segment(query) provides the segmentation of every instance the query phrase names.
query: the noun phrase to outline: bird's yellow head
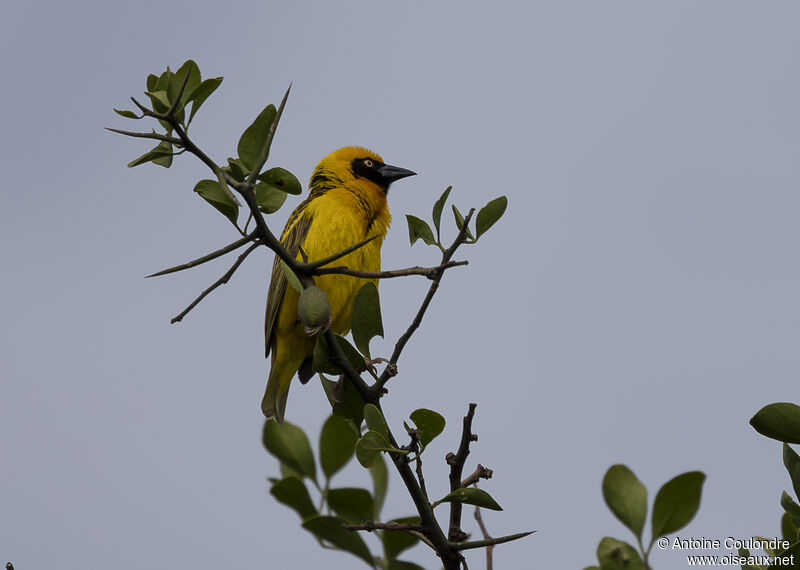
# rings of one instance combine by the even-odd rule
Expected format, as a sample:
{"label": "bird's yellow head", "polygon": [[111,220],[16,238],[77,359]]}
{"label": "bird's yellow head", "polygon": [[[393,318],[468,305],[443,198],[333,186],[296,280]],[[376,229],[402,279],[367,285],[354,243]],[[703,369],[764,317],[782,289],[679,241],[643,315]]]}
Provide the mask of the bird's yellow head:
{"label": "bird's yellow head", "polygon": [[406,169],[385,164],[380,155],[363,147],[355,146],[348,146],[336,150],[321,160],[314,170],[309,185],[312,194],[324,192],[329,189],[344,186],[356,181],[367,181],[373,183],[385,194],[393,181],[417,174]]}

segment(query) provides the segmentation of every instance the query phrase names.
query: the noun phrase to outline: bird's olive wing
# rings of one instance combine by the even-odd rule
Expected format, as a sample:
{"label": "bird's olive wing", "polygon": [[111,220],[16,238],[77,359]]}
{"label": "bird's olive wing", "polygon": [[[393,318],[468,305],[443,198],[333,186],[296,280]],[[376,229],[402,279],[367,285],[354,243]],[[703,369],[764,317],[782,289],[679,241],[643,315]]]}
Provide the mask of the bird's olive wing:
{"label": "bird's olive wing", "polygon": [[[267,299],[265,325],[265,334],[266,356],[269,356],[271,348],[271,333],[286,289],[287,281],[282,269],[280,258],[276,255],[274,260]],[[309,228],[311,224],[311,218],[306,212],[298,216],[293,215],[290,219],[285,235],[281,243],[287,250],[292,257],[296,256],[305,240]]]}

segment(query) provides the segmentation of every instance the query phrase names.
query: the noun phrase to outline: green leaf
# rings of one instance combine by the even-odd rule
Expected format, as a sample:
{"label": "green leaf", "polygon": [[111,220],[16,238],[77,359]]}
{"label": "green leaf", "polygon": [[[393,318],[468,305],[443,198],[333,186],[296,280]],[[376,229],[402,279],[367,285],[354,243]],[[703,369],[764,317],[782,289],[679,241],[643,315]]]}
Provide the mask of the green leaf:
{"label": "green leaf", "polygon": [[605,475],[602,484],[602,489],[604,500],[616,517],[640,539],[645,522],[647,511],[647,492],[645,487],[629,468],[624,465],[618,464],[612,466]]}
{"label": "green leaf", "polygon": [[450,493],[438,502],[456,502],[473,505],[484,508],[497,511],[503,510],[496,501],[485,491],[481,489],[473,487],[460,488]]}
{"label": "green leaf", "polygon": [[188,104],[190,96],[199,85],[201,81],[201,76],[199,68],[193,60],[187,60],[173,75],[170,81],[167,89],[170,102],[174,102],[188,73],[188,79],[184,88],[179,109],[182,110],[185,105]]}
{"label": "green leaf", "polygon": [[223,79],[222,77],[217,77],[215,78],[210,78],[203,81],[191,92],[188,101],[192,103],[192,108],[189,119],[187,124],[190,124],[195,115],[205,101],[220,85]]}
{"label": "green leaf", "polygon": [[[402,552],[416,545],[420,540],[414,536],[403,531],[395,531],[385,530],[381,532],[381,540],[383,544],[385,556],[387,560],[394,560]],[[402,523],[419,524],[420,520],[418,516],[413,516],[395,519],[389,522]]]}
{"label": "green leaf", "polygon": [[788,512],[784,512],[781,518],[781,525],[782,539],[791,542],[796,542],[800,537],[800,530]]}
{"label": "green leaf", "polygon": [[158,113],[165,113],[172,106],[166,90],[161,90],[157,91],[144,93],[150,98],[154,110]]}
{"label": "green leaf", "polygon": [[266,449],[273,455],[304,476],[316,480],[316,475],[314,458],[308,438],[302,429],[295,425],[288,422],[280,424],[274,421],[265,421],[262,440]]}
{"label": "green leaf", "polygon": [[175,103],[184,81],[186,79],[186,85],[184,89],[175,111],[175,115],[178,121],[183,125],[185,115],[184,108],[188,101],[189,96],[200,82],[200,72],[196,63],[191,60],[187,60],[176,72],[169,75],[169,79],[166,86],[167,100],[169,103],[169,109]]}
{"label": "green leaf", "polygon": [[437,412],[424,408],[420,408],[410,414],[410,418],[416,426],[419,437],[420,445],[423,449],[436,437],[443,432],[446,423],[445,418]]}
{"label": "green leaf", "polygon": [[222,169],[229,174],[238,182],[244,182],[246,177],[249,172],[245,166],[241,162],[241,160],[228,157],[228,166],[222,167]]}
{"label": "green leaf", "polygon": [[443,208],[452,189],[452,186],[449,186],[435,203],[433,207],[432,215],[433,221],[436,231],[437,241],[440,241],[440,225]]}
{"label": "green leaf", "polygon": [[[332,374],[342,374],[341,369],[334,362],[325,337],[320,335],[314,350],[312,368],[314,372]],[[354,369],[359,370],[364,368],[364,358],[347,340],[338,335],[334,335],[345,357]]]}
{"label": "green leaf", "polygon": [[303,474],[282,461],[280,461],[280,472],[282,478],[293,477],[303,480]]}
{"label": "green leaf", "polygon": [[645,565],[636,549],[628,543],[608,537],[604,537],[599,544],[597,550],[597,556],[601,566],[602,570],[645,570]]}
{"label": "green leaf", "polygon": [[373,483],[373,492],[375,511],[373,516],[374,520],[380,520],[380,514],[382,510],[388,487],[388,471],[386,462],[383,456],[379,455],[377,461],[369,468]]}
{"label": "green leaf", "polygon": [[124,117],[134,119],[139,119],[143,118],[137,115],[133,111],[127,110],[119,110],[115,108],[113,110],[118,114]]}
{"label": "green leaf", "polygon": [[340,470],[350,459],[354,455],[355,445],[358,439],[358,433],[350,422],[338,415],[331,415],[324,424],[321,431],[319,445],[319,452],[320,464],[325,477],[329,479],[332,475]]}
{"label": "green leaf", "polygon": [[244,132],[241,136],[238,143],[237,150],[240,158],[242,162],[248,169],[252,171],[267,137],[269,129],[276,115],[276,110],[274,105],[270,104],[263,110],[249,127]]}
{"label": "green leaf", "polygon": [[788,444],[784,443],[783,446],[783,461],[791,479],[796,497],[800,498],[800,457]]}
{"label": "green leaf", "polygon": [[781,496],[780,503],[781,507],[791,516],[796,526],[800,526],[800,506],[794,501],[790,495],[784,491]]}
{"label": "green leaf", "polygon": [[327,499],[328,504],[335,513],[350,524],[359,524],[365,521],[371,520],[374,512],[374,504],[372,496],[367,490],[359,488],[340,488],[328,490]]}
{"label": "green leaf", "polygon": [[[126,166],[130,167],[134,167],[151,161],[157,164],[166,167],[170,166],[173,152],[170,144],[163,141],[157,146],[140,157],[131,162]],[[164,164],[164,159],[168,160],[170,164]]]}
{"label": "green leaf", "polygon": [[360,426],[363,420],[363,415],[364,401],[357,389],[349,382],[345,380],[341,382],[333,381],[321,376],[322,384],[329,401],[331,405],[333,414],[347,419],[351,419],[356,426]]}
{"label": "green leaf", "polygon": [[319,538],[326,541],[339,548],[355,555],[365,561],[369,566],[374,568],[374,562],[371,553],[361,537],[358,533],[345,530],[342,526],[347,522],[338,517],[330,516],[316,516],[308,519],[303,522],[302,526],[314,534]]}
{"label": "green leaf", "polygon": [[218,180],[205,179],[198,182],[194,189],[200,196],[231,221],[235,226],[238,216],[238,207],[222,189]]}
{"label": "green leaf", "polygon": [[281,260],[281,267],[284,274],[289,284],[297,293],[301,293],[303,290],[302,284],[297,276],[285,262]]}
{"label": "green leaf", "polygon": [[298,195],[302,194],[302,186],[296,177],[289,171],[280,167],[274,167],[258,175],[258,180],[273,187],[278,190],[286,194]]}
{"label": "green leaf", "polygon": [[159,79],[159,77],[153,74],[149,74],[146,81],[146,85],[147,91],[152,91],[156,89],[156,86]]}
{"label": "green leaf", "polygon": [[[456,206],[453,203],[452,208],[457,227],[460,232],[465,223],[465,219]],[[467,237],[474,240],[474,238],[468,226],[465,233]]]}
{"label": "green leaf", "polygon": [[268,214],[273,213],[280,209],[286,199],[287,194],[279,190],[274,187],[263,182],[258,182],[255,187],[255,198],[261,212]]}
{"label": "green leaf", "polygon": [[423,220],[412,215],[406,215],[409,232],[410,244],[413,246],[418,239],[422,239],[428,245],[438,244],[429,225]]}
{"label": "green leaf", "polygon": [[370,358],[369,341],[376,336],[383,337],[384,333],[382,321],[379,296],[376,284],[372,282],[367,282],[359,290],[353,302],[352,309],[352,335],[357,348],[366,356]]}
{"label": "green leaf", "polygon": [[[738,548],[738,555],[741,559],[745,560],[751,556],[749,549],[743,548]],[[761,570],[764,568],[760,566],[757,567],[744,563],[742,563],[741,566],[742,570]]]}
{"label": "green leaf", "polygon": [[279,502],[290,507],[298,513],[301,519],[305,519],[309,517],[318,514],[313,504],[308,491],[304,483],[299,479],[295,477],[287,477],[273,484],[270,492]]}
{"label": "green leaf", "polygon": [[789,567],[792,568],[797,568],[800,560],[800,541],[796,541],[786,549],[778,553],[777,557],[781,560],[774,560],[766,569],[780,569]]}
{"label": "green leaf", "polygon": [[478,212],[476,219],[476,240],[501,218],[505,211],[507,206],[507,200],[506,196],[501,196],[492,200]]}
{"label": "green leaf", "polygon": [[364,418],[368,429],[376,432],[383,436],[388,441],[388,427],[382,412],[373,404],[369,403],[364,406]]}
{"label": "green leaf", "polygon": [[160,166],[167,168],[171,166],[174,154],[172,144],[163,140],[156,148],[160,150],[164,155],[153,159],[153,163]]}
{"label": "green leaf", "polygon": [[393,450],[386,439],[379,433],[375,431],[369,430],[359,440],[356,445],[356,457],[363,467],[370,468],[378,461],[381,452]]}
{"label": "green leaf", "polygon": [[788,443],[800,444],[800,406],[792,403],[781,402],[766,405],[751,418],[750,423],[756,431],[767,437]]}
{"label": "green leaf", "polygon": [[695,471],[681,474],[664,484],[658,492],[655,498],[652,515],[652,539],[672,533],[686,526],[696,514],[700,504],[702,488],[705,476],[702,472]]}
{"label": "green leaf", "polygon": [[408,561],[394,560],[390,560],[388,564],[387,570],[425,570],[425,568],[414,563]]}

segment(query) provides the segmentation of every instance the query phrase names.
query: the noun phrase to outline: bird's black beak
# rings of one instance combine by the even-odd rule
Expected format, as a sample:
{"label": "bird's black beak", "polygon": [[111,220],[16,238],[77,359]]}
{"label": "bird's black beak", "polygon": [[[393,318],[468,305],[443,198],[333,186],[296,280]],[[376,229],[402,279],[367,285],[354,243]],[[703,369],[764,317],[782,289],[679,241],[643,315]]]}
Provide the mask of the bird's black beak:
{"label": "bird's black beak", "polygon": [[387,186],[394,181],[411,176],[416,175],[416,173],[410,170],[390,165],[383,165],[377,170],[380,176]]}

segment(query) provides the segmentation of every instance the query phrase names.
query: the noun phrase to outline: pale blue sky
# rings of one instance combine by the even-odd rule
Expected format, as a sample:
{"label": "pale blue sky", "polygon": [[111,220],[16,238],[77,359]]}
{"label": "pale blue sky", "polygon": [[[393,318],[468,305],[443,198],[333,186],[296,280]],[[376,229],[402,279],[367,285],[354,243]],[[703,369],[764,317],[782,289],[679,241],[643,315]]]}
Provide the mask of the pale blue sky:
{"label": "pale blue sky", "polygon": [[[272,163],[291,169],[304,183],[318,159],[341,145],[362,144],[420,175],[394,185],[389,198],[396,222],[384,247],[384,268],[436,263],[434,249],[408,245],[404,214],[425,217],[446,185],[462,211],[506,193],[510,208],[501,223],[460,255],[471,263],[448,274],[419,332],[408,346],[384,406],[394,430],[417,406],[435,409],[448,419],[448,430],[430,447],[426,468],[430,494],[445,494],[444,454],[457,446],[458,427],[469,402],[479,402],[474,428],[481,438],[469,459],[496,470],[485,486],[506,510],[484,516],[495,535],[537,528],[537,535],[496,549],[497,568],[581,568],[591,563],[600,537],[631,538],[601,502],[600,480],[611,463],[626,462],[652,492],[677,473],[700,468],[708,475],[700,513],[681,536],[738,537],[778,534],[780,490],[791,488],[776,443],[757,435],[746,421],[766,402],[799,400],[800,340],[798,69],[800,6],[790,1],[553,2],[485,3],[471,2],[144,2],[7,2],[0,17],[3,135],[0,139],[3,293],[0,300],[0,561],[24,569],[357,567],[355,558],[320,549],[291,512],[270,498],[267,480],[278,468],[262,448],[263,312],[271,256],[255,254],[233,280],[176,326],[168,320],[227,268],[227,261],[156,281],[142,276],[211,251],[236,237],[227,222],[190,191],[208,173],[198,161],[183,156],[172,169],[124,166],[148,147],[102,130],[136,126],[112,113],[144,90],[144,76],[193,58],[206,76],[226,77],[193,126],[195,140],[219,161],[233,154],[238,136],[267,102],[277,102],[290,82],[295,84],[272,152]],[[387,339],[372,351],[388,353],[424,295],[425,281],[408,279],[381,285]],[[316,435],[328,409],[314,383],[293,388],[286,417]],[[394,478],[386,518],[413,512]],[[655,552],[651,562],[658,569],[686,567],[680,552]],[[436,561],[420,546],[409,557],[433,569]],[[292,197],[271,222],[277,230],[299,198]],[[339,485],[367,482],[355,468]],[[470,568],[483,568],[481,553],[473,553]]]}

